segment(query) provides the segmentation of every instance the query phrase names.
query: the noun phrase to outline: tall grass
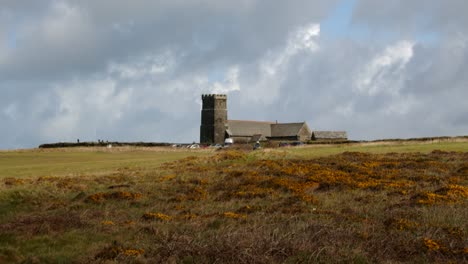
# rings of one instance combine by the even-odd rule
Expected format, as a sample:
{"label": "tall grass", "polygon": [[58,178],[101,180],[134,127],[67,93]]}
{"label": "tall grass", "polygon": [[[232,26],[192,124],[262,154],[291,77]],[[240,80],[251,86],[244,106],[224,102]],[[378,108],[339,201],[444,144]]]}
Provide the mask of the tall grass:
{"label": "tall grass", "polygon": [[[312,148],[265,151],[261,152],[219,151],[213,155],[194,153],[177,153],[177,160],[173,157],[156,157],[155,152],[148,154],[134,153],[141,163],[137,166],[130,166],[116,159],[113,169],[99,167],[91,173],[81,172],[73,177],[61,174],[61,170],[53,166],[50,170],[58,174],[29,176],[22,173],[0,179],[0,262],[11,263],[31,262],[48,263],[68,262],[85,263],[119,262],[124,263],[321,263],[351,262],[355,263],[392,262],[467,262],[466,221],[468,217],[468,154],[464,152],[448,152],[442,151],[375,154],[360,152],[346,152],[336,155],[311,158],[307,151],[316,151]],[[154,157],[155,166],[145,158]]]}

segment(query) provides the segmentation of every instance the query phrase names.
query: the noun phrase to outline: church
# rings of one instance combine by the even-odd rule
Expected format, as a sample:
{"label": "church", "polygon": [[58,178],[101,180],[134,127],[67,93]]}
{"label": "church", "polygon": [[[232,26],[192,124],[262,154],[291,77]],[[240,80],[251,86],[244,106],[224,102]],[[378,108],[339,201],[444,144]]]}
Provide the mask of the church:
{"label": "church", "polygon": [[226,138],[231,138],[236,143],[247,143],[251,142],[272,140],[279,141],[300,141],[305,142],[311,140],[325,140],[329,141],[338,140],[347,140],[346,132],[340,131],[312,131],[306,122],[284,123],[261,121],[235,120],[228,120],[227,109],[227,95],[223,94],[207,94],[202,96],[201,124],[200,131],[200,144],[223,144]]}

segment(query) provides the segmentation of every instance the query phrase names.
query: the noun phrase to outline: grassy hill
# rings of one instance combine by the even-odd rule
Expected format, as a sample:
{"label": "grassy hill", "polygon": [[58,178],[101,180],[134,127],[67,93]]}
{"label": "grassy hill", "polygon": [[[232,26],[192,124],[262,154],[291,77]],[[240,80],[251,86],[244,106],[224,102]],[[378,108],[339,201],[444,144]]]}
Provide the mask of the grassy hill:
{"label": "grassy hill", "polygon": [[413,143],[363,144],[331,146],[313,146],[255,151],[174,150],[170,148],[100,148],[32,150],[0,152],[0,263],[38,262],[43,263],[73,262],[80,263],[214,263],[230,263],[403,262],[463,262],[467,260],[468,178],[468,142]]}

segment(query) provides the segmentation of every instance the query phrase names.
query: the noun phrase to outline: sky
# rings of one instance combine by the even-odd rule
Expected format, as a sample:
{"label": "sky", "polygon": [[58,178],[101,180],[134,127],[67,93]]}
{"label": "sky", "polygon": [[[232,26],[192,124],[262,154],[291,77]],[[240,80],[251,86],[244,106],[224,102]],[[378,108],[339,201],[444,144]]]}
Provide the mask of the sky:
{"label": "sky", "polygon": [[346,130],[350,139],[359,140],[440,136],[468,135],[468,1],[462,0],[296,0],[292,1],[274,0],[134,0],[0,0],[0,149],[32,148],[44,143],[64,141],[98,141],[194,142],[199,140],[201,95],[207,93],[224,93],[228,95],[228,119],[235,119],[295,122],[307,121],[312,130]]}

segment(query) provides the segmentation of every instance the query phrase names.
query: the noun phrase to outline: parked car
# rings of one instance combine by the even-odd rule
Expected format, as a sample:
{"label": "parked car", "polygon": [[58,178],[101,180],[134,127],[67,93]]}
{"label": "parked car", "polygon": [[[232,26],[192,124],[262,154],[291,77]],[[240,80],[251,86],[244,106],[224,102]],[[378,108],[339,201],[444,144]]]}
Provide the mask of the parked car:
{"label": "parked car", "polygon": [[292,142],[291,145],[294,146],[303,146],[304,144],[305,143],[298,141],[294,141],[296,142]]}
{"label": "parked car", "polygon": [[291,145],[287,142],[280,142],[279,145],[279,147],[287,147]]}
{"label": "parked car", "polygon": [[226,138],[225,140],[224,147],[228,147],[234,143],[234,140],[231,138]]}
{"label": "parked car", "polygon": [[258,141],[254,144],[253,149],[254,150],[261,149],[261,145],[259,141]]}

